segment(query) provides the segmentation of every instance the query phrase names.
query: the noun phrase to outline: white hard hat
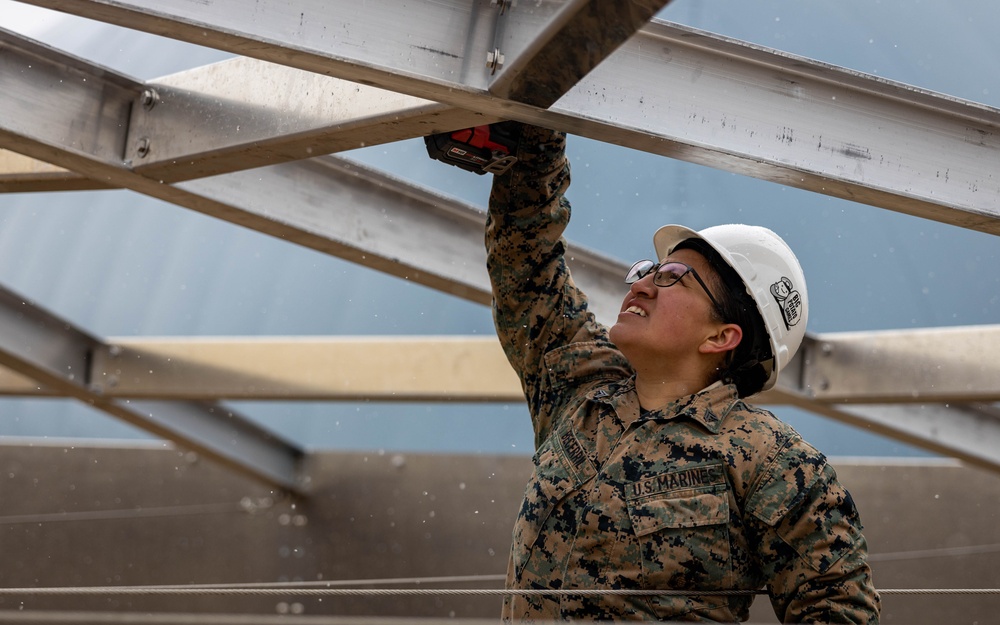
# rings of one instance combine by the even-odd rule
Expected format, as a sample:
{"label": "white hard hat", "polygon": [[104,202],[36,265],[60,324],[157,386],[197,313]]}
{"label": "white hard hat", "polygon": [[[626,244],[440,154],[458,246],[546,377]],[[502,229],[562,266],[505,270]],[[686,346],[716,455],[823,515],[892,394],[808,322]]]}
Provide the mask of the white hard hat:
{"label": "white hard hat", "polygon": [[772,367],[763,362],[768,375],[762,390],[771,389],[776,382],[778,374],[792,359],[804,338],[808,315],[808,299],[804,275],[796,256],[782,238],[768,228],[738,224],[727,224],[696,231],[679,225],[667,225],[658,229],[654,235],[654,245],[659,261],[667,256],[682,242],[691,239],[702,240],[719,253],[722,259],[736,271],[757,307],[767,332],[774,361]]}

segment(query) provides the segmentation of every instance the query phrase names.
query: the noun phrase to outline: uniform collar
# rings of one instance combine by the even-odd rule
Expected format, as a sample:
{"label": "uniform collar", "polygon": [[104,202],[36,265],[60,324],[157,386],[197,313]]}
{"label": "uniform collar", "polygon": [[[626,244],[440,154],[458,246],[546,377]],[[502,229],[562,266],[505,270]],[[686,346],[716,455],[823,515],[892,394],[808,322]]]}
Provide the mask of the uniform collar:
{"label": "uniform collar", "polygon": [[681,398],[655,410],[647,411],[640,411],[633,378],[626,383],[613,387],[599,390],[591,395],[592,399],[615,404],[619,415],[627,422],[632,420],[625,415],[635,415],[638,421],[643,421],[656,419],[667,420],[686,417],[699,423],[710,432],[716,433],[720,430],[722,422],[739,398],[735,385],[716,382],[697,393]]}

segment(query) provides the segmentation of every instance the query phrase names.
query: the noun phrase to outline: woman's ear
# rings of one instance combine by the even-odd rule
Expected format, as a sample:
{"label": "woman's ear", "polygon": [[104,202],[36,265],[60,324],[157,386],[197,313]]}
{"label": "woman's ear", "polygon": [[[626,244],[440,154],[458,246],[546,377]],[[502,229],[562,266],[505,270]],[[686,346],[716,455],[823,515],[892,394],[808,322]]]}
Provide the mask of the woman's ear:
{"label": "woman's ear", "polygon": [[706,354],[721,353],[733,350],[739,345],[742,339],[742,330],[739,325],[730,323],[718,326],[715,333],[707,337],[699,347],[699,351]]}

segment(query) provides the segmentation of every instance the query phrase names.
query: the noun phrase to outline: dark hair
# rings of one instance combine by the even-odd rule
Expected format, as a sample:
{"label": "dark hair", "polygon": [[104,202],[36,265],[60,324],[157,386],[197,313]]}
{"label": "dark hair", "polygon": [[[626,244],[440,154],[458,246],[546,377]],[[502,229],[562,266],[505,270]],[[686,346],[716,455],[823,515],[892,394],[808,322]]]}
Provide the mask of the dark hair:
{"label": "dark hair", "polygon": [[768,378],[769,371],[763,364],[773,358],[768,334],[756,304],[735,269],[730,266],[715,249],[701,239],[688,239],[676,245],[673,251],[680,249],[690,249],[704,256],[718,276],[718,280],[712,280],[716,298],[720,303],[722,322],[740,325],[743,336],[738,346],[729,352],[719,372],[717,379],[736,385],[739,396],[744,398],[760,392]]}

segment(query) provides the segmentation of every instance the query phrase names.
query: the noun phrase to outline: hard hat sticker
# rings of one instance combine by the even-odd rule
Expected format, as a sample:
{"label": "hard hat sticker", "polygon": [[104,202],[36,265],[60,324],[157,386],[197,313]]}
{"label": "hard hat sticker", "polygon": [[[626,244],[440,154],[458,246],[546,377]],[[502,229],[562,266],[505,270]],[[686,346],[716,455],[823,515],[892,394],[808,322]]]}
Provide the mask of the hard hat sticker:
{"label": "hard hat sticker", "polygon": [[802,298],[799,292],[795,290],[791,281],[786,277],[782,277],[779,281],[771,285],[770,290],[778,305],[782,313],[784,320],[787,329],[795,325],[800,321],[802,312]]}

